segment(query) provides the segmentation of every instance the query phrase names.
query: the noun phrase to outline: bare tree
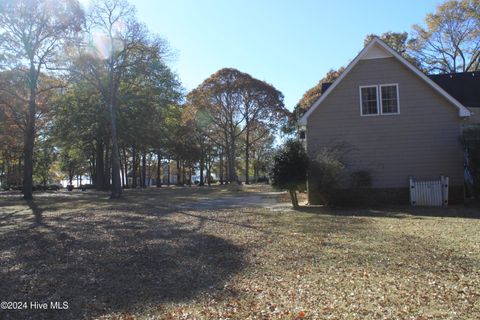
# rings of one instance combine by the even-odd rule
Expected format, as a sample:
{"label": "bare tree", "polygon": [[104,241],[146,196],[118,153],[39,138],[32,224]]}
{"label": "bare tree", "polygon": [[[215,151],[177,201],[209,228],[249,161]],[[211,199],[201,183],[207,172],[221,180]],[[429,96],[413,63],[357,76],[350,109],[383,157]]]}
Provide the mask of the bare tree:
{"label": "bare tree", "polygon": [[437,9],[434,13],[428,14],[425,20],[427,28],[417,25],[413,26],[413,41],[410,42],[410,51],[413,55],[421,64],[422,68],[428,72],[452,73],[457,72],[476,71],[480,69],[480,2],[477,0],[450,0],[437,7]]}

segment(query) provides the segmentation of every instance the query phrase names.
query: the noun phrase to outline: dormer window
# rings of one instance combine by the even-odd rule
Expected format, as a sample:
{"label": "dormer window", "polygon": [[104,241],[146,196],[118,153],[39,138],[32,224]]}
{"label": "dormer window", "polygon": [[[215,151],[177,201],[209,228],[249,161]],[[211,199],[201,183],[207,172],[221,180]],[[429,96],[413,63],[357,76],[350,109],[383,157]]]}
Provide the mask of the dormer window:
{"label": "dormer window", "polygon": [[389,115],[399,114],[398,88],[398,84],[384,84],[380,85],[360,86],[360,94],[361,116]]}

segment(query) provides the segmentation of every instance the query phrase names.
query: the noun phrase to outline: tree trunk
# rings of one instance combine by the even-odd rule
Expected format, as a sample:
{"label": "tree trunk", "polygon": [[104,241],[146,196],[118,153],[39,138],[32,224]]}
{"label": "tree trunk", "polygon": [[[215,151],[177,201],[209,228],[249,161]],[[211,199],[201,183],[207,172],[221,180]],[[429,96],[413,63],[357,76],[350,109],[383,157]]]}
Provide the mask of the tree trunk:
{"label": "tree trunk", "polygon": [[26,124],[24,142],[24,155],[23,190],[23,199],[29,200],[33,198],[33,157],[35,133],[36,102],[37,82],[37,73],[32,59],[30,63],[29,78],[30,94],[28,106],[27,122]]}
{"label": "tree trunk", "polygon": [[147,167],[146,160],[146,153],[144,150],[142,153],[142,163],[141,180],[141,187],[144,188],[146,187],[146,165]]}
{"label": "tree trunk", "polygon": [[225,182],[226,183],[230,182],[230,158],[231,150],[230,152],[230,147],[227,143],[227,145],[225,149],[225,174],[224,178]]}
{"label": "tree trunk", "polygon": [[236,139],[235,134],[236,134],[233,128],[230,130],[231,142],[229,158],[229,178],[230,182],[238,182],[238,179],[236,171]]}
{"label": "tree trunk", "polygon": [[249,126],[248,121],[247,123],[246,136],[245,155],[245,184],[250,184],[249,177],[249,153],[250,145],[249,136],[250,134],[248,126]]}
{"label": "tree trunk", "polygon": [[254,162],[253,163],[253,176],[254,174],[253,179],[253,180],[255,184],[258,180],[257,161],[256,163],[255,158],[256,156],[255,151],[252,152],[252,157]]}
{"label": "tree trunk", "polygon": [[290,195],[292,204],[294,208],[298,208],[298,200],[296,195],[296,191],[294,190],[289,190]]}
{"label": "tree trunk", "polygon": [[105,150],[105,158],[104,173],[103,178],[104,176],[103,184],[103,188],[104,190],[108,190],[110,186],[111,170],[110,172],[111,167],[110,148],[109,144],[107,144]]}
{"label": "tree trunk", "polygon": [[183,185],[188,184],[186,177],[185,162],[186,161],[182,161],[182,183]]}
{"label": "tree trunk", "polygon": [[124,180],[125,176],[123,162],[122,163],[122,158],[120,155],[119,159],[120,167],[120,182],[123,189],[125,186]]}
{"label": "tree trunk", "polygon": [[236,151],[236,147],[235,145],[236,141],[235,137],[235,133],[232,128],[232,132],[230,134],[231,139],[230,144],[227,150],[228,166],[228,177],[229,183],[233,182],[238,181],[235,168],[236,168],[236,163],[235,165],[236,157],[235,159]]}
{"label": "tree trunk", "polygon": [[220,151],[219,168],[220,173],[219,171],[220,184],[223,185],[224,183],[224,162],[223,158],[224,158],[223,148],[222,147]]}
{"label": "tree trunk", "polygon": [[137,188],[137,154],[135,145],[133,145],[132,148],[132,188]]}
{"label": "tree trunk", "polygon": [[[204,171],[203,173],[205,166],[204,168],[205,162],[205,154],[203,150],[202,149],[200,160],[199,167],[200,173],[200,177],[199,186],[204,186]],[[207,177],[208,179],[208,176]]]}
{"label": "tree trunk", "polygon": [[104,149],[103,140],[101,139],[97,139],[96,148],[96,161],[95,165],[96,175],[95,180],[96,190],[104,190],[104,174],[105,170],[104,165]]}
{"label": "tree trunk", "polygon": [[237,181],[235,169],[235,155],[234,157],[235,152],[232,149],[234,148],[232,147],[228,156],[228,177],[229,183],[236,181]]}
{"label": "tree trunk", "polygon": [[92,154],[90,158],[89,165],[90,184],[94,184],[95,182],[96,177],[95,164],[96,160],[95,159],[95,154]]}
{"label": "tree trunk", "polygon": [[[18,168],[18,173],[17,171],[16,176],[17,180],[16,185],[23,185],[23,180],[22,173],[23,175],[22,168],[23,165],[22,158],[19,158],[18,165],[17,170]],[[33,191],[33,188],[32,189]]]}
{"label": "tree trunk", "polygon": [[126,152],[126,147],[123,147],[124,166],[125,177],[124,175],[125,182],[124,184],[127,189],[129,187],[128,180],[128,160]]}
{"label": "tree trunk", "polygon": [[182,185],[181,180],[181,169],[180,160],[177,159],[176,161],[177,173],[177,185]]}
{"label": "tree trunk", "polygon": [[157,166],[156,183],[156,187],[159,188],[161,187],[161,156],[159,150],[157,153]]}
{"label": "tree trunk", "polygon": [[167,186],[170,186],[171,174],[171,163],[170,159],[168,159],[167,174]]}
{"label": "tree trunk", "polygon": [[112,176],[111,194],[110,198],[114,199],[116,198],[120,198],[122,194],[122,190],[120,180],[120,172],[119,151],[117,133],[117,122],[116,87],[113,80],[113,62],[111,57],[110,63],[109,82],[109,95],[108,104],[110,113],[111,127],[111,141],[112,145],[111,156],[111,178]]}
{"label": "tree trunk", "polygon": [[[3,177],[3,174],[7,173],[5,171],[5,164],[3,161],[2,164],[0,171],[1,172],[0,177],[0,186],[4,187],[3,186],[4,181]],[[5,159],[4,157],[3,159]]]}
{"label": "tree trunk", "polygon": [[188,174],[187,185],[190,186],[192,185],[192,166],[190,163],[188,166]]}
{"label": "tree trunk", "polygon": [[207,163],[207,180],[208,186],[211,186],[211,161],[208,165]]}

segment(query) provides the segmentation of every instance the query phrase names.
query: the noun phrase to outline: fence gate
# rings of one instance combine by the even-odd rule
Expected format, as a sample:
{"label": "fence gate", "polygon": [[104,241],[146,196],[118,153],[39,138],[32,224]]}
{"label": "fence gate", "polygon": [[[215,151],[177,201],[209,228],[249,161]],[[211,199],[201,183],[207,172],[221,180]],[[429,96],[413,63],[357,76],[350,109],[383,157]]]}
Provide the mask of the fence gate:
{"label": "fence gate", "polygon": [[448,194],[449,178],[441,176],[439,180],[423,181],[417,181],[410,177],[410,199],[411,205],[416,206],[448,206]]}

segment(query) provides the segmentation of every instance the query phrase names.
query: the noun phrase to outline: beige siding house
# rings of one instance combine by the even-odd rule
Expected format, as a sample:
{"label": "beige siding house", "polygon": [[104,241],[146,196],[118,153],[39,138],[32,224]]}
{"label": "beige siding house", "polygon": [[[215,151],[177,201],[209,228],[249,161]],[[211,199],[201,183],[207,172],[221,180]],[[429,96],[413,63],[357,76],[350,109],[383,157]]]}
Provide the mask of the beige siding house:
{"label": "beige siding house", "polygon": [[[374,38],[349,65],[344,72],[326,91],[301,119],[301,124],[306,127],[306,147],[310,158],[315,159],[320,150],[337,146],[346,147],[345,159],[348,172],[365,171],[370,173],[372,181],[369,191],[372,195],[377,191],[379,202],[388,202],[390,198],[395,202],[408,202],[409,178],[422,179],[437,179],[441,175],[450,177],[451,195],[458,198],[463,197],[463,165],[464,153],[459,139],[462,125],[467,122],[471,114],[469,110],[378,38]],[[309,202],[314,204],[319,202],[314,190],[315,176],[309,176]]]}

